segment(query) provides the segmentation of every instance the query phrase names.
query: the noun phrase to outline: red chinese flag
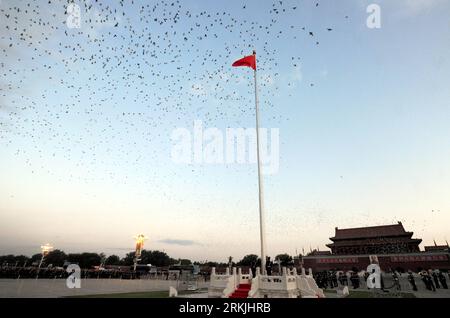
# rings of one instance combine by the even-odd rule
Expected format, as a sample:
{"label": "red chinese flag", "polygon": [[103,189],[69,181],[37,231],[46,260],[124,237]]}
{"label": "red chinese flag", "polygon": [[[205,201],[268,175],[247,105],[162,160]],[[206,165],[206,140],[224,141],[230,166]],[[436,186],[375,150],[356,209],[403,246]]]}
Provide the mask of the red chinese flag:
{"label": "red chinese flag", "polygon": [[253,68],[251,69],[256,70],[256,56],[254,53],[253,55],[247,56],[234,62],[232,65],[234,67],[239,67],[243,66]]}

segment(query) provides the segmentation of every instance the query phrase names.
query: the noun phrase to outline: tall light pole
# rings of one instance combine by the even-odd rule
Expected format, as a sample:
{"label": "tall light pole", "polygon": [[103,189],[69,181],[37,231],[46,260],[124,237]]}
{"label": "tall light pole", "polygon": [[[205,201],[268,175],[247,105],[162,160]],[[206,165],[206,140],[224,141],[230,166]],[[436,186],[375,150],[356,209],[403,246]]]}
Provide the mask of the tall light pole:
{"label": "tall light pole", "polygon": [[44,259],[53,248],[49,243],[46,244],[41,246],[41,252],[42,256],[40,262],[38,266],[37,274],[36,278],[38,278],[39,272],[42,265]]}
{"label": "tall light pole", "polygon": [[134,266],[133,268],[135,273],[138,261],[140,261],[141,252],[142,252],[144,244],[144,241],[148,239],[147,238],[145,235],[141,234],[138,235],[134,237],[136,244],[135,251]]}

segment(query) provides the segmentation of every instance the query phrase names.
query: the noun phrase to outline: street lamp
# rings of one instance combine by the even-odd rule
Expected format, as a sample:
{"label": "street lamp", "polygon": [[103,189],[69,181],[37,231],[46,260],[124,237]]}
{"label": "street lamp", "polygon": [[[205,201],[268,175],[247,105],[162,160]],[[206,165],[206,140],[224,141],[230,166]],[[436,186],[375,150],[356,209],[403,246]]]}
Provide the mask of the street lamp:
{"label": "street lamp", "polygon": [[41,246],[41,252],[42,256],[39,264],[37,272],[37,277],[35,278],[38,278],[38,275],[42,264],[44,259],[49,253],[53,248],[49,243],[45,244],[46,245]]}
{"label": "street lamp", "polygon": [[141,253],[143,249],[145,239],[146,241],[147,239],[146,235],[140,234],[134,237],[136,244],[135,252],[134,265],[134,273],[136,270],[137,264],[140,259]]}

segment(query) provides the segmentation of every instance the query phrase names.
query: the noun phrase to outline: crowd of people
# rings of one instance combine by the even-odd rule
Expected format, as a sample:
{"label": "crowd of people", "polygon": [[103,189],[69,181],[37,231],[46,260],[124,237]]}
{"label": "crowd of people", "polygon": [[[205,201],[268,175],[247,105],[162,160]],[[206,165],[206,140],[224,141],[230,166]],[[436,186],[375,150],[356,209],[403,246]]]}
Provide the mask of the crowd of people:
{"label": "crowd of people", "polygon": [[346,272],[342,271],[321,271],[323,272],[318,272],[313,275],[319,288],[326,289],[330,288],[331,289],[336,288],[340,286],[347,286],[352,285],[354,289],[360,288],[361,282],[361,278],[356,271],[350,271]]}
{"label": "crowd of people", "polygon": [[[121,268],[91,269],[81,269],[80,273],[81,279],[150,279],[173,280],[178,280],[182,275],[182,271],[160,270],[154,273],[150,273],[145,271],[134,271],[126,266]],[[66,279],[70,274],[62,267],[43,267],[39,269],[37,266],[22,267],[16,266],[4,266],[0,266],[0,279],[26,279],[30,278],[37,279]],[[210,273],[206,272],[201,272],[197,275],[199,279],[206,281],[209,280]]]}
{"label": "crowd of people", "polygon": [[[315,273],[314,277],[319,288],[326,289],[331,289],[346,286],[356,289],[363,287],[367,287],[366,283],[369,276],[369,272],[359,272],[354,270],[352,271],[323,271]],[[447,278],[444,272],[430,269],[429,271],[424,270],[415,275],[412,271],[408,271],[406,277],[413,291],[418,291],[420,287],[430,291],[435,291],[438,289],[448,289]],[[400,278],[402,274],[396,271],[381,274],[381,289],[390,289],[401,290]],[[387,277],[390,277],[392,282],[393,283],[386,287],[385,282]],[[417,277],[423,282],[423,286],[418,286],[416,282]],[[450,279],[450,273],[447,273],[448,279]]]}
{"label": "crowd of people", "polygon": [[360,288],[361,284],[361,279],[362,279],[356,271],[350,271],[346,272],[342,271],[322,271],[324,272],[319,272],[315,275],[315,279],[319,287],[323,289],[331,288],[336,288],[340,286],[347,286],[351,285],[355,289]]}
{"label": "crowd of people", "polygon": [[[26,267],[2,266],[0,269],[0,278],[17,279],[23,278],[58,279],[66,278],[70,275],[65,268],[59,267],[43,268],[37,269],[39,268],[34,266]],[[128,271],[112,269],[102,270],[88,269],[86,270],[81,270],[80,273],[81,278],[101,278],[124,279],[131,279],[140,278],[141,274],[140,272],[136,272],[136,273]]]}
{"label": "crowd of people", "polygon": [[[441,288],[444,289],[448,289],[447,281],[445,276],[444,273],[438,270],[433,271],[431,270],[427,271],[423,270],[419,274],[427,290],[434,291]],[[414,284],[412,283],[409,277],[413,275],[412,274],[411,272],[408,276],[408,280],[409,280],[414,289]],[[449,280],[450,278],[450,273],[449,275]],[[417,290],[417,288],[413,290]]]}

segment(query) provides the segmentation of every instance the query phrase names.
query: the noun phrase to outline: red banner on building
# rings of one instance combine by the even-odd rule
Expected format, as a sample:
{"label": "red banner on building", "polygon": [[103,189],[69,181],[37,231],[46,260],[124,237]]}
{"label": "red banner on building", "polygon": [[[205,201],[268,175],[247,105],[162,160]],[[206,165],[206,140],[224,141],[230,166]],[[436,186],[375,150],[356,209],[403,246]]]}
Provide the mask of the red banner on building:
{"label": "red banner on building", "polygon": [[448,257],[444,255],[426,255],[420,256],[414,255],[416,256],[392,256],[391,259],[392,262],[418,262],[437,261],[447,261]]}
{"label": "red banner on building", "polygon": [[328,264],[333,263],[331,264],[348,263],[358,263],[358,258],[352,257],[350,258],[320,258],[316,260],[317,263]]}

